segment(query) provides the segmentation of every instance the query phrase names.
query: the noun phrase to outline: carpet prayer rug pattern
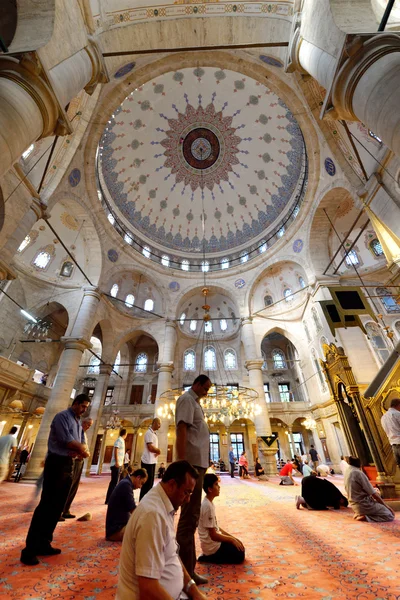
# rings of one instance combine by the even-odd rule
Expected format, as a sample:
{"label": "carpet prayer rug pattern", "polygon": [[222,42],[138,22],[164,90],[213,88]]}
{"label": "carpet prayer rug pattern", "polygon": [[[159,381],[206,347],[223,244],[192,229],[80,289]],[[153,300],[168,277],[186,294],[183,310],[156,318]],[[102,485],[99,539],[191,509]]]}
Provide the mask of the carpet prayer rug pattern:
{"label": "carpet prayer rug pattern", "polygon": [[[398,572],[400,556],[400,512],[393,523],[376,524],[354,521],[351,509],[318,512],[295,509],[294,495],[300,492],[300,487],[278,487],[278,477],[272,482],[244,481],[223,477],[220,497],[215,502],[219,525],[242,540],[246,548],[246,562],[239,566],[213,565],[198,565],[198,572],[209,577],[209,584],[201,587],[209,600],[303,599],[308,600],[400,600],[400,578]],[[103,476],[82,481],[72,512],[78,516],[91,511],[94,520],[86,522],[71,520],[59,523],[54,536],[54,545],[63,549],[60,556],[42,558],[39,567],[28,567],[21,564],[19,558],[32,514],[22,511],[33,491],[33,485],[7,483],[1,484],[0,527],[0,599],[14,600],[107,600],[115,598],[120,544],[104,541],[104,527],[106,508],[104,500],[109,479]],[[332,483],[339,482],[340,478],[331,478]]]}

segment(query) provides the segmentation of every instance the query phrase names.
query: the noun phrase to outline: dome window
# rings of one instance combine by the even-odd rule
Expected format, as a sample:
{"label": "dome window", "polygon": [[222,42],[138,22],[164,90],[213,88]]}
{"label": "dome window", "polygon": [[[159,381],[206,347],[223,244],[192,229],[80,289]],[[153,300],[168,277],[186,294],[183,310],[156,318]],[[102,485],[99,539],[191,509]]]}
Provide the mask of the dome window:
{"label": "dome window", "polygon": [[375,238],[370,242],[369,247],[373,253],[376,257],[380,257],[384,255],[383,249],[381,244],[378,239]]}
{"label": "dome window", "polygon": [[209,270],[209,262],[207,261],[202,261],[201,266],[202,273],[203,272],[208,272]]}
{"label": "dome window", "polygon": [[291,289],[290,288],[286,288],[283,293],[285,301],[287,302],[291,302],[293,299],[293,294]]}
{"label": "dome window", "polygon": [[150,258],[151,252],[149,247],[148,246],[144,246],[146,247],[143,247],[142,252],[143,256],[145,256],[145,258]]}
{"label": "dome window", "polygon": [[150,298],[146,300],[144,304],[144,310],[145,310],[149,312],[153,311],[154,307],[154,303],[153,299]]}
{"label": "dome window", "polygon": [[169,267],[170,261],[169,256],[167,255],[163,255],[161,259],[161,264],[166,267]]}
{"label": "dome window", "polygon": [[359,259],[357,254],[355,250],[351,250],[346,253],[345,260],[346,265],[350,267],[359,265]]}
{"label": "dome window", "polygon": [[115,219],[114,217],[110,212],[107,216],[107,218],[111,225],[114,225],[115,223]]}
{"label": "dome window", "polygon": [[118,284],[115,283],[111,288],[110,293],[110,295],[114,298],[116,298],[119,290],[119,288]]}
{"label": "dome window", "polygon": [[227,322],[225,318],[221,319],[220,320],[220,329],[223,333],[224,332],[227,330]]}
{"label": "dome window", "polygon": [[190,322],[189,329],[190,327],[190,331],[195,332],[197,328],[197,320],[192,319]]}
{"label": "dome window", "polygon": [[189,261],[187,260],[183,260],[181,264],[181,269],[184,271],[189,271]]}
{"label": "dome window", "polygon": [[222,270],[230,268],[229,267],[229,259],[227,258],[223,258],[221,261],[221,268]]}
{"label": "dome window", "polygon": [[185,322],[186,316],[187,315],[183,312],[180,317],[180,320],[179,321],[181,326],[183,326]]}
{"label": "dome window", "polygon": [[212,321],[206,321],[204,327],[204,329],[205,333],[211,333],[213,330]]}
{"label": "dome window", "polygon": [[125,305],[129,308],[132,308],[134,304],[135,299],[133,294],[128,294],[126,297],[125,301]]}

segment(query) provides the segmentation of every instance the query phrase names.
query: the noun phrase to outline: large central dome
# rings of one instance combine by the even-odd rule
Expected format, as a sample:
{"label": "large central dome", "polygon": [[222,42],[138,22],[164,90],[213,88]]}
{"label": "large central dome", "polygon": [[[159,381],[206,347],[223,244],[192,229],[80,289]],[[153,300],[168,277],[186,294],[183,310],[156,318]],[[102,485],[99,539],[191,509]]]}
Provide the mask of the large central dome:
{"label": "large central dome", "polygon": [[[291,112],[278,96],[257,81],[236,72],[209,67],[197,67],[163,74],[133,91],[113,113],[101,137],[98,163],[101,188],[113,215],[135,239],[159,252],[168,251],[176,256],[186,256],[203,251],[210,256],[227,255],[252,248],[277,230],[299,202],[300,189],[304,187],[305,169],[305,149],[301,131]],[[205,242],[203,247],[203,212]]]}

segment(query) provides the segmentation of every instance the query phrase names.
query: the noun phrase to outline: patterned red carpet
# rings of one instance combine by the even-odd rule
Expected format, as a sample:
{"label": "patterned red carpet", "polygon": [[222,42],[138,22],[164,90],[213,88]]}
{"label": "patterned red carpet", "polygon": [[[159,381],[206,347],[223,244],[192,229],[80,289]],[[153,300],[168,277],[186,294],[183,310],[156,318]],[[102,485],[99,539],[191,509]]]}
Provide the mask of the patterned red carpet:
{"label": "patterned red carpet", "polygon": [[[202,588],[210,600],[247,600],[296,598],[307,600],[398,600],[400,592],[399,562],[400,550],[400,514],[392,524],[370,524],[353,521],[351,510],[316,512],[295,509],[294,497],[300,488],[278,486],[276,482],[261,483],[255,480],[243,481],[223,477],[221,497],[215,501],[220,526],[241,538],[246,546],[246,563],[237,567],[200,565],[198,571],[209,576],[210,584]],[[108,600],[115,597],[120,544],[104,541],[105,495],[109,477],[101,477],[83,481],[73,507],[78,517],[90,510],[94,520],[87,522],[67,521],[58,525],[53,543],[62,549],[61,555],[44,559],[39,567],[26,567],[19,562],[19,556],[30,521],[31,514],[22,511],[34,488],[30,484],[1,483],[0,532],[0,599],[39,600],[50,599]]]}

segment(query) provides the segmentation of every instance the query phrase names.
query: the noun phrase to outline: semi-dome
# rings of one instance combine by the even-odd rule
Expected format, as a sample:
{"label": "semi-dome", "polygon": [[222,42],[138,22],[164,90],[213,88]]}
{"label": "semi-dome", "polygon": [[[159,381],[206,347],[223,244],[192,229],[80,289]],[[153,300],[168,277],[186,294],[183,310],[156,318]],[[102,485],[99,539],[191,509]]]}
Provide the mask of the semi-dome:
{"label": "semi-dome", "polygon": [[100,195],[113,223],[129,243],[157,261],[167,254],[169,267],[181,268],[182,260],[189,260],[191,268],[207,259],[211,267],[220,268],[222,258],[228,259],[230,267],[236,264],[244,257],[253,258],[279,238],[296,215],[305,190],[307,175],[305,146],[300,128],[290,110],[274,92],[256,80],[233,71],[201,66],[162,74],[136,89],[114,110],[100,139],[98,157],[98,180]]}

